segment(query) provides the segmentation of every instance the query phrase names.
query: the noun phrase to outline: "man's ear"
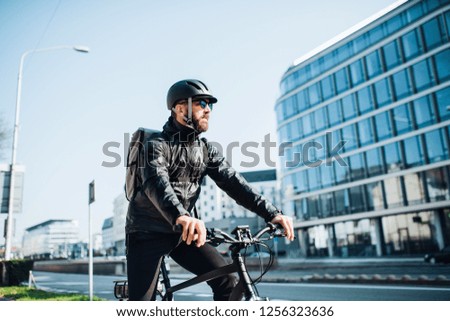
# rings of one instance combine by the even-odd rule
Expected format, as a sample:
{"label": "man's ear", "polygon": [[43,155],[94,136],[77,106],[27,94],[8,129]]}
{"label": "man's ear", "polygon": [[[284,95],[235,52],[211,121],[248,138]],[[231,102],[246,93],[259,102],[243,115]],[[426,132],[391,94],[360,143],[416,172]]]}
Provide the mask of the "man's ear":
{"label": "man's ear", "polygon": [[184,116],[183,104],[182,106],[182,104],[178,104],[176,107],[177,113],[178,113]]}

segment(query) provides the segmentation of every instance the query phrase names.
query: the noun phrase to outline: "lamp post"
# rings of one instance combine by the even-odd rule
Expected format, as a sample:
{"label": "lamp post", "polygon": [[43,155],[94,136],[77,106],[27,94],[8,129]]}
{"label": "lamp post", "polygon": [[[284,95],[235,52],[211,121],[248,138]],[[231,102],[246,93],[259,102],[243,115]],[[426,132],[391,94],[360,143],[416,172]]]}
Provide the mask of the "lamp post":
{"label": "lamp post", "polygon": [[14,193],[15,177],[16,156],[18,137],[20,106],[21,97],[22,77],[24,60],[30,53],[51,51],[55,50],[70,49],[83,53],[88,53],[90,48],[83,46],[56,46],[54,47],[44,48],[38,49],[34,49],[27,51],[22,54],[19,67],[17,91],[15,113],[15,120],[13,136],[12,154],[11,158],[10,173],[9,196],[8,211],[7,222],[8,222],[7,226],[5,246],[5,260],[11,259],[12,238],[13,230]]}

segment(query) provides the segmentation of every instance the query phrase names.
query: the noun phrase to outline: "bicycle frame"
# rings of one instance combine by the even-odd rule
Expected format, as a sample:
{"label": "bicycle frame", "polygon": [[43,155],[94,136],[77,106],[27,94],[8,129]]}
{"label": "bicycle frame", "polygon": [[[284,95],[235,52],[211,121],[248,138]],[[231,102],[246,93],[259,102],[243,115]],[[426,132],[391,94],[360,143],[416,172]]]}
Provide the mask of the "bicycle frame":
{"label": "bicycle frame", "polygon": [[[223,276],[234,273],[238,273],[240,281],[231,294],[229,300],[234,301],[240,300],[243,294],[246,301],[265,301],[269,299],[265,298],[262,298],[257,295],[257,292],[246,268],[243,257],[240,253],[232,254],[233,262],[227,265],[190,279],[177,285],[166,287],[166,292],[162,299],[164,301],[168,301],[172,300],[174,292],[193,286],[200,283],[204,282]],[[161,271],[165,285],[168,278],[167,272]]]}
{"label": "bicycle frame", "polygon": [[[267,231],[276,231],[275,225],[268,223],[268,226],[260,231],[253,237],[248,226],[239,226],[231,233],[236,235],[236,239],[219,230],[218,231],[227,237],[227,243],[231,244],[230,249],[231,253],[232,263],[190,279],[174,286],[171,286],[169,277],[163,257],[160,268],[160,274],[162,277],[162,282],[165,288],[165,293],[162,293],[157,289],[163,301],[169,301],[173,300],[173,294],[176,292],[194,285],[233,273],[238,273],[239,278],[239,282],[234,288],[228,300],[233,301],[241,300],[243,296],[248,301],[266,301],[268,298],[259,297],[258,292],[247,270],[244,258],[240,252],[250,245],[255,244],[255,240],[261,240],[260,237]],[[122,299],[127,298],[128,286],[127,281],[115,281],[114,294],[117,299]],[[221,242],[226,241],[223,238]],[[212,232],[214,235],[214,228]]]}

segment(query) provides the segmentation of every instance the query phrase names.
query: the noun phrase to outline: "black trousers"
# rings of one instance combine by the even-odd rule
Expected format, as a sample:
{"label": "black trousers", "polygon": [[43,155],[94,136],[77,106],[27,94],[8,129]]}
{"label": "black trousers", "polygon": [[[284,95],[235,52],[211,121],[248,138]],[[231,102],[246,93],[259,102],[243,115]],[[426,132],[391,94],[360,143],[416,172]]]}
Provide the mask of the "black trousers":
{"label": "black trousers", "polygon": [[[194,244],[188,245],[181,241],[179,235],[156,233],[131,233],[127,235],[127,264],[128,282],[129,300],[134,301],[155,300],[159,269],[163,256],[168,255],[181,266],[194,274],[199,275],[226,265],[227,263],[220,253],[214,247],[207,243],[198,249]],[[236,284],[238,279],[233,275],[227,275],[207,282],[213,291],[213,296],[215,301],[227,300]]]}

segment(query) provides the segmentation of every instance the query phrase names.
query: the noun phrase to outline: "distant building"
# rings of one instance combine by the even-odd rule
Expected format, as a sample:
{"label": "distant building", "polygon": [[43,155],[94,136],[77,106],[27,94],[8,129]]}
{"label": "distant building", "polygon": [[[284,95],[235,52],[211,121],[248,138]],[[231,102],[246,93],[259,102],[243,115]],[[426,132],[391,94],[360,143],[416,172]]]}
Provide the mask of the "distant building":
{"label": "distant building", "polygon": [[[218,220],[231,217],[253,217],[257,215],[251,212],[239,205],[230,197],[216,185],[212,179],[206,176],[202,184],[202,190],[197,205],[198,211],[204,221],[207,222]],[[257,192],[261,194],[271,202],[276,205],[280,205],[279,190],[277,187],[276,171],[271,169],[272,170],[263,170],[244,172],[240,173],[254,189]]]}
{"label": "distant building", "polygon": [[75,244],[79,242],[79,228],[78,221],[74,220],[49,220],[28,228],[25,231],[22,244],[22,253],[25,258],[40,259],[67,258],[71,257],[71,247]]}
{"label": "distant building", "polygon": [[113,210],[114,214],[113,219],[113,231],[114,251],[115,255],[125,255],[125,249],[126,251],[125,242],[125,228],[126,218],[128,206],[128,200],[127,200],[124,192],[122,192],[114,199],[113,206]]}
{"label": "distant building", "polygon": [[[399,1],[295,61],[281,79],[281,95],[276,104],[279,142],[293,142],[283,157],[280,177],[284,208],[295,211],[297,219],[295,223],[303,255],[340,257],[420,254],[442,248],[450,243],[450,162],[449,158],[450,98],[450,1],[446,0]],[[341,141],[346,144],[336,149]]]}
{"label": "distant building", "polygon": [[113,217],[109,217],[104,220],[102,228],[102,246],[104,250],[107,255],[114,255],[114,250],[116,238],[114,234],[114,219]]}
{"label": "distant building", "polygon": [[93,235],[93,254],[96,256],[102,255],[104,253],[103,246],[103,238],[102,233],[96,233],[94,234]]}

